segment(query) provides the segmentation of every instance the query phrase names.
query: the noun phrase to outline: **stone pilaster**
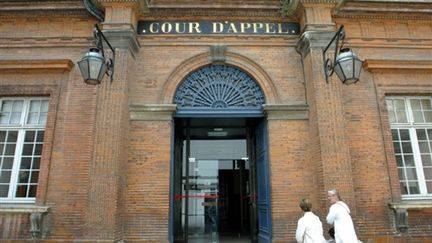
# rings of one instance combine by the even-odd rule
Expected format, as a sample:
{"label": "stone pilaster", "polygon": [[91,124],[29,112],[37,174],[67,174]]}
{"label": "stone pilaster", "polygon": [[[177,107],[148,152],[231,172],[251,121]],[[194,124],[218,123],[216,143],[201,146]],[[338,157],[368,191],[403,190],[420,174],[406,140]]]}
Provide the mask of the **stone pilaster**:
{"label": "stone pilaster", "polygon": [[[108,77],[96,88],[97,101],[96,114],[94,129],[94,143],[93,160],[89,163],[90,171],[89,179],[88,204],[84,239],[104,240],[113,242],[124,238],[122,212],[122,191],[126,184],[126,168],[128,157],[129,109],[129,101],[128,84],[132,72],[133,62],[139,47],[135,32],[136,18],[137,4],[129,1],[100,1],[105,10],[105,22],[101,23],[102,31],[115,51],[114,77],[111,83]],[[109,48],[104,48],[108,57],[112,54]]]}
{"label": "stone pilaster", "polygon": [[336,188],[340,193],[343,198],[349,205],[354,214],[355,212],[355,199],[351,161],[348,142],[346,136],[343,103],[342,98],[344,88],[342,82],[339,81],[336,75],[332,76],[328,83],[325,80],[322,50],[326,47],[335,33],[331,31],[306,31],[303,34],[297,46],[297,50],[302,56],[305,79],[307,100],[309,108],[310,146],[309,148],[310,158],[316,162],[316,172],[320,181],[320,191],[323,195],[323,206],[328,205],[324,202],[326,191],[331,188]]}

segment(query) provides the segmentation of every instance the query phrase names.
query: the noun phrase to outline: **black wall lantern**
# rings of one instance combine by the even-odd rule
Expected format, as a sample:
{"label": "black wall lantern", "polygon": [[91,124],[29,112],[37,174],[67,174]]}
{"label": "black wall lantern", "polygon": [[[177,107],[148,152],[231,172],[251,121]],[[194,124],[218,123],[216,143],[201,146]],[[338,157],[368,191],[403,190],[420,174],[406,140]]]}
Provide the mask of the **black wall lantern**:
{"label": "black wall lantern", "polygon": [[[330,42],[327,46],[323,51],[324,68],[326,81],[327,83],[331,75],[335,72],[341,81],[345,84],[352,84],[358,82],[360,75],[363,61],[362,61],[352,52],[350,48],[345,48],[343,47],[345,36],[344,26],[342,25],[336,33]],[[333,59],[327,58],[326,53],[329,48],[336,40],[334,55]],[[338,46],[341,41],[341,47]]]}
{"label": "black wall lantern", "polygon": [[[95,25],[94,31],[94,35],[96,46],[96,48],[91,48],[85,55],[78,63],[79,68],[84,79],[84,82],[88,84],[95,85],[100,84],[103,78],[105,73],[110,77],[111,83],[113,80],[114,71],[115,55],[115,51],[97,25]],[[112,51],[112,59],[110,58],[106,61],[102,42],[103,40]]]}

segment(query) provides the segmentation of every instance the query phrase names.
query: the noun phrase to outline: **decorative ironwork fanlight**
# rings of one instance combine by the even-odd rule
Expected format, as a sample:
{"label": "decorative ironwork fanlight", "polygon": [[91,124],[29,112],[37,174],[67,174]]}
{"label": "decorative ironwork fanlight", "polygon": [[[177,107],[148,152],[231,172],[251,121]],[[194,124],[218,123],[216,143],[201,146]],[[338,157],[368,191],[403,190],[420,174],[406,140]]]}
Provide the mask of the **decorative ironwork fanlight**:
{"label": "decorative ironwork fanlight", "polygon": [[177,90],[173,101],[178,105],[178,110],[199,110],[203,111],[238,110],[257,109],[261,110],[265,100],[263,93],[255,81],[249,75],[242,71],[233,67],[226,65],[210,65],[199,69],[188,76],[180,85]]}

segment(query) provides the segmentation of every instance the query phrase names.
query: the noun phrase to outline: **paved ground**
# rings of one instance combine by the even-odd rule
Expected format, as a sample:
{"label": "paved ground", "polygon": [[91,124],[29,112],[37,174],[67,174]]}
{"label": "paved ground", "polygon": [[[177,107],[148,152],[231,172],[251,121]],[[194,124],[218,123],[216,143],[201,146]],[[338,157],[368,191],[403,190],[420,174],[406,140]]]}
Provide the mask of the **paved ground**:
{"label": "paved ground", "polygon": [[210,236],[204,236],[198,237],[191,239],[189,239],[188,243],[249,243],[251,242],[249,237],[232,237],[222,236],[224,237],[215,236],[213,237],[209,235]]}

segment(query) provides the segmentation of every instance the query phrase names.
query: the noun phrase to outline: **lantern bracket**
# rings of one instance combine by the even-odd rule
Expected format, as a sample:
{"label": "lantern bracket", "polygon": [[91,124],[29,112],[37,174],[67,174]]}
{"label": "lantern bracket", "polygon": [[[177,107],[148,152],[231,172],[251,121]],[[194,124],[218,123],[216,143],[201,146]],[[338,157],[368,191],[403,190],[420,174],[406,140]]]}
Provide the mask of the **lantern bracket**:
{"label": "lantern bracket", "polygon": [[103,58],[105,59],[105,52],[103,46],[103,41],[105,42],[112,52],[112,58],[110,58],[106,61],[107,69],[106,73],[110,78],[111,83],[113,80],[114,73],[115,55],[115,51],[103,33],[99,28],[97,24],[95,24],[94,33],[95,42],[97,49],[101,50]]}
{"label": "lantern bracket", "polygon": [[[343,24],[335,34],[327,46],[323,51],[324,71],[327,84],[329,81],[330,76],[334,73],[334,69],[336,60],[336,58],[340,52],[343,46],[343,42],[345,38],[345,32]],[[330,47],[336,41],[334,53],[333,57],[333,61],[331,58],[327,57],[327,52]],[[341,46],[339,48],[339,46],[340,41],[341,42]]]}

